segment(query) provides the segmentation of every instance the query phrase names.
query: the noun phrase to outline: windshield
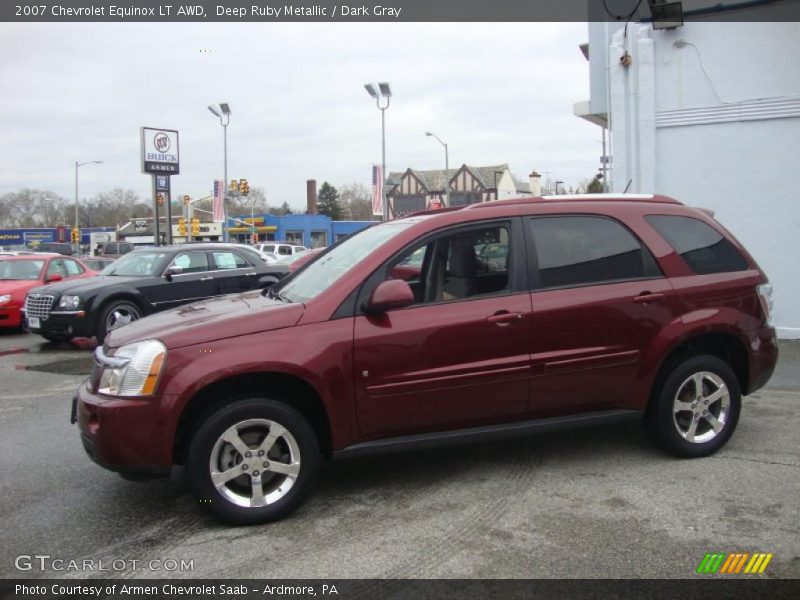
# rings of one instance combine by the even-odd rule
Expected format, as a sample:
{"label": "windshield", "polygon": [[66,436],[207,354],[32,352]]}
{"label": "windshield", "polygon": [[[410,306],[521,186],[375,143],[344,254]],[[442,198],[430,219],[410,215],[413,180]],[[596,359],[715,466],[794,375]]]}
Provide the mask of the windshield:
{"label": "windshield", "polygon": [[404,220],[388,222],[371,227],[348,238],[340,244],[330,249],[327,253],[306,266],[280,290],[280,296],[292,302],[304,302],[313,298],[326,290],[345,274],[350,269],[383,244],[413,224],[413,221]]}
{"label": "windshield", "polygon": [[134,251],[120,258],[101,271],[101,275],[115,276],[151,277],[160,275],[165,261],[169,254],[165,252],[149,251]]}
{"label": "windshield", "polygon": [[5,260],[0,262],[0,279],[5,280],[38,280],[44,264],[44,260]]}

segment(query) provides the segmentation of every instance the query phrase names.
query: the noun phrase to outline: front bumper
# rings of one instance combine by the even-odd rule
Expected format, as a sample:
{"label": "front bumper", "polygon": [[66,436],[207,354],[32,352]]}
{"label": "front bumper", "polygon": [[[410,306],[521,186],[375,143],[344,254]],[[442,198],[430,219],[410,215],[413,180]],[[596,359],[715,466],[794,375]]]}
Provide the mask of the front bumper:
{"label": "front bumper", "polygon": [[21,312],[19,306],[12,306],[7,305],[0,307],[0,327],[19,327],[22,323]]}
{"label": "front bumper", "polygon": [[127,475],[156,476],[168,476],[171,471],[171,458],[170,445],[165,443],[163,422],[159,418],[158,401],[153,398],[113,398],[91,393],[88,380],[81,385],[73,402],[72,423],[77,422],[85,451],[93,461],[107,469]]}
{"label": "front bumper", "polygon": [[95,335],[95,330],[94,321],[88,314],[83,311],[63,312],[54,311],[49,314],[48,319],[41,321],[40,327],[34,328],[29,325],[29,330],[34,333],[54,336],[73,337],[91,337]]}

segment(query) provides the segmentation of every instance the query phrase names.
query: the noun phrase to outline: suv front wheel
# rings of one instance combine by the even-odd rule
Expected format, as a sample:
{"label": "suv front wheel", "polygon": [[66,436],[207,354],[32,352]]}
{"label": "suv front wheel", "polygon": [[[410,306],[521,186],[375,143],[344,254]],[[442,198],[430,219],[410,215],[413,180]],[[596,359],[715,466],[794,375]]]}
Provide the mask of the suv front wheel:
{"label": "suv front wheel", "polygon": [[190,445],[187,461],[187,476],[193,491],[203,505],[221,519],[234,524],[256,524],[281,519],[298,507],[309,494],[318,476],[322,460],[316,434],[306,419],[286,403],[268,398],[246,398],[226,405],[206,418],[199,427]]}
{"label": "suv front wheel", "polygon": [[674,455],[691,458],[707,456],[719,450],[729,439],[737,424],[741,407],[741,394],[738,380],[728,364],[719,358],[711,355],[701,355],[688,358],[674,365],[655,392],[646,417],[647,429],[658,445]]}

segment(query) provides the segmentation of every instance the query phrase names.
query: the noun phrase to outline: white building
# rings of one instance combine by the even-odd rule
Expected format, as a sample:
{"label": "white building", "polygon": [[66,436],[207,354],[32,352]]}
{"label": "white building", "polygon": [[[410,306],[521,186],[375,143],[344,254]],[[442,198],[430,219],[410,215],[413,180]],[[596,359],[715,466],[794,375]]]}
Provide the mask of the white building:
{"label": "white building", "polygon": [[[590,101],[575,104],[575,114],[601,126],[609,132],[609,192],[664,193],[690,205],[713,209],[717,219],[745,245],[772,281],[775,294],[774,319],[781,338],[800,338],[800,100],[800,22],[694,22],[669,30],[656,30],[648,23],[629,23],[626,35],[622,25],[596,22],[589,25]],[[630,60],[626,67],[620,59],[627,55]]]}

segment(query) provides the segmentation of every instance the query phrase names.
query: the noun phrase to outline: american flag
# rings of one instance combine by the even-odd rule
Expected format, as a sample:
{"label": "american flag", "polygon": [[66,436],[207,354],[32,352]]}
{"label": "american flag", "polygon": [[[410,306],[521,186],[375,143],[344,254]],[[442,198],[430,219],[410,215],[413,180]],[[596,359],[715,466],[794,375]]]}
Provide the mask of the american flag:
{"label": "american flag", "polygon": [[212,209],[214,222],[224,222],[224,209],[223,205],[225,190],[225,182],[218,180],[214,180],[214,190],[213,207]]}
{"label": "american flag", "polygon": [[383,216],[383,168],[379,165],[373,165],[372,174],[372,207],[373,215],[378,216]]}

